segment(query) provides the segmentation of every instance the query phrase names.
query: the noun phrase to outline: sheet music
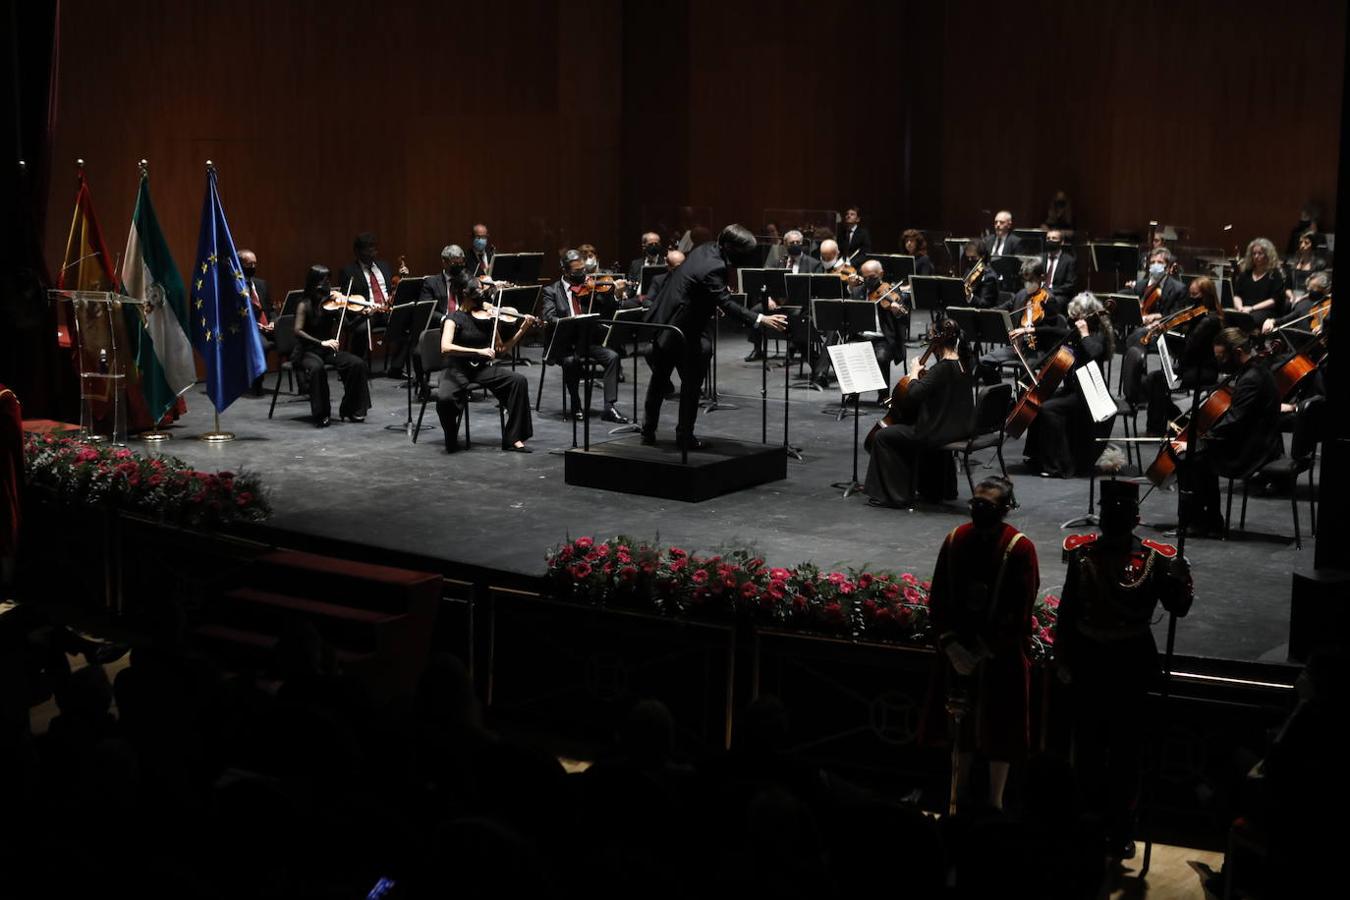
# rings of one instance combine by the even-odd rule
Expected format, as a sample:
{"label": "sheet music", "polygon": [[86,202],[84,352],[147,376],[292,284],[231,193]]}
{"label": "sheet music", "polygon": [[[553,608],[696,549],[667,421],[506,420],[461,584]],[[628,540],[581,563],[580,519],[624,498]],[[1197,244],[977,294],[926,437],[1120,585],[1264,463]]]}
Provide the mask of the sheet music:
{"label": "sheet music", "polygon": [[1162,368],[1169,390],[1174,390],[1180,386],[1180,378],[1176,373],[1170,350],[1166,338],[1166,333],[1158,336],[1157,345]]}
{"label": "sheet music", "polygon": [[832,345],[827,348],[838,380],[841,394],[859,394],[871,391],[886,391],[888,386],[877,363],[872,344],[868,342],[851,343]]}
{"label": "sheet music", "polygon": [[1108,421],[1117,413],[1116,403],[1108,391],[1099,366],[1094,359],[1076,370],[1080,389],[1087,402],[1094,422],[1101,423]]}

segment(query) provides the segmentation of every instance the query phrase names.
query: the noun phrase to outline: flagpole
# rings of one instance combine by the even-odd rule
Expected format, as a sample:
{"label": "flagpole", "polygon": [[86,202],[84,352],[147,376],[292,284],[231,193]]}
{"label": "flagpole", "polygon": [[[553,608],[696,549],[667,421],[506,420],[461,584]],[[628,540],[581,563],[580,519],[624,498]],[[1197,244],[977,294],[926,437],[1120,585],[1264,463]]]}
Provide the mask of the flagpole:
{"label": "flagpole", "polygon": [[[215,405],[214,397],[212,401],[214,412],[214,427],[212,431],[199,435],[199,440],[211,443],[223,443],[235,440],[234,433],[220,430],[220,411]],[[216,170],[212,160],[207,159],[206,168],[209,178],[214,174]]]}
{"label": "flagpole", "polygon": [[[142,432],[137,435],[140,440],[153,443],[163,442],[172,438],[171,433],[160,428],[164,417],[162,417],[152,425],[150,430]],[[142,179],[148,179],[148,159],[141,159],[138,164],[139,171]],[[146,313],[146,307],[139,307],[139,313],[144,317]],[[136,227],[134,221],[132,227]],[[123,290],[126,284],[122,284]]]}

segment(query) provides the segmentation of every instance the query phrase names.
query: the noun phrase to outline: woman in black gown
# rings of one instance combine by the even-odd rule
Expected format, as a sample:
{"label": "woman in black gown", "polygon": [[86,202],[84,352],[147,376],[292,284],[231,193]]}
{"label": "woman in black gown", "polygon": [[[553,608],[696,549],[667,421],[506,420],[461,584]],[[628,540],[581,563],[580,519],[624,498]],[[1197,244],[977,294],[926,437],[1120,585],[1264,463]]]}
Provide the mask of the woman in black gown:
{"label": "woman in black gown", "polygon": [[973,382],[967,360],[963,362],[960,328],[947,319],[940,324],[930,343],[938,360],[930,368],[917,370],[905,398],[904,409],[893,411],[900,421],[876,431],[869,447],[870,456],[865,482],[865,490],[874,506],[909,507],[917,498],[934,503],[957,497],[955,461],[950,452],[940,449],[947,443],[968,437],[973,425]]}
{"label": "woman in black gown", "polygon": [[343,396],[339,410],[342,419],[363,423],[370,404],[367,369],[362,360],[353,354],[339,349],[338,333],[342,312],[325,310],[322,305],[334,294],[330,285],[330,270],[324,265],[314,265],[308,270],[304,295],[295,308],[294,332],[297,341],[292,361],[308,379],[312,418],[316,427],[327,427],[331,420],[331,404],[326,365],[333,365],[343,386]]}
{"label": "woman in black gown", "polygon": [[525,376],[506,367],[492,366],[492,361],[499,356],[506,357],[528,329],[532,319],[526,319],[498,349],[493,348],[494,314],[486,305],[483,288],[472,287],[464,297],[458,309],[448,314],[443,321],[440,348],[447,361],[438,388],[437,413],[445,436],[447,453],[459,451],[458,432],[467,397],[467,385],[475,383],[490,391],[506,411],[507,416],[503,443],[506,450],[525,453],[531,452],[524,443],[533,435],[528,384]]}
{"label": "woman in black gown", "polygon": [[1074,353],[1073,371],[1067,375],[1057,392],[1045,402],[1028,430],[1024,453],[1032,469],[1048,477],[1068,477],[1089,474],[1104,446],[1098,439],[1110,435],[1114,417],[1102,423],[1094,422],[1078,380],[1077,371],[1095,360],[1101,368],[1111,359],[1114,349],[1114,340],[1110,321],[1101,302],[1085,291],[1069,302],[1067,313],[1069,324],[1065,343]]}
{"label": "woman in black gown", "polygon": [[1252,315],[1258,327],[1268,318],[1278,318],[1286,313],[1286,297],[1285,286],[1273,245],[1268,239],[1258,237],[1250,242],[1246,253],[1239,264],[1240,273],[1234,284],[1234,310]]}

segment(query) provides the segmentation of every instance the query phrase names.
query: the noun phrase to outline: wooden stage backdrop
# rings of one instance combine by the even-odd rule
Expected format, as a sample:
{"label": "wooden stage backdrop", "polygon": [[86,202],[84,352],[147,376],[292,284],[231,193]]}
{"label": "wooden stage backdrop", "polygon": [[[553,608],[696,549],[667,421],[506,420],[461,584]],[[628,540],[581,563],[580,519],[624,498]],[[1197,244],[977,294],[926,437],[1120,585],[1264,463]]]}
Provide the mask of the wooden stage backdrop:
{"label": "wooden stage backdrop", "polygon": [[149,158],[156,207],[181,268],[192,265],[207,157],[215,161],[236,241],[260,253],[260,272],[279,290],[298,285],[308,263],[342,264],[357,230],[376,230],[387,259],[405,253],[414,272],[434,271],[442,244],[467,241],[471,224],[485,219],[499,249],[553,249],[590,240],[606,262],[634,256],[645,207],[712,206],[716,225],[736,218],[757,227],[765,208],[865,206],[878,249],[890,249],[907,224],[973,232],[1006,205],[1023,225],[1038,222],[1054,189],[1069,191],[1082,229],[1143,229],[1150,218],[1193,226],[1197,241],[1226,247],[1262,232],[1282,245],[1306,197],[1334,208],[1346,15],[1344,0],[1311,0],[1289,8],[1246,0],[1117,0],[1088,4],[1032,0],[1021,3],[861,2],[835,7],[795,0],[769,4],[720,0],[649,4],[602,0],[506,0],[484,3],[237,0],[233,3],[65,0],[61,6],[61,76],[46,252],[58,267],[73,198],[73,159],[84,156],[109,245],[122,247],[134,197],[137,159]]}

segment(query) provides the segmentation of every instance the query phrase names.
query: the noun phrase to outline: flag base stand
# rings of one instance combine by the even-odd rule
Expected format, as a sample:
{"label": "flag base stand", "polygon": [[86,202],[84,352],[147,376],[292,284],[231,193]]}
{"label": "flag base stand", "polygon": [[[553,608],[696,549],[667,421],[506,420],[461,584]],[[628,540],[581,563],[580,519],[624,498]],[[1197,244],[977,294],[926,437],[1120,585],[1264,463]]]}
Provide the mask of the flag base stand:
{"label": "flag base stand", "polygon": [[143,432],[137,435],[138,440],[154,443],[166,441],[172,438],[172,434],[166,431],[153,430],[151,431]]}
{"label": "flag base stand", "polygon": [[235,440],[235,435],[231,432],[221,431],[220,426],[219,412],[215,412],[215,426],[213,430],[199,435],[197,439],[210,443],[222,443]]}

